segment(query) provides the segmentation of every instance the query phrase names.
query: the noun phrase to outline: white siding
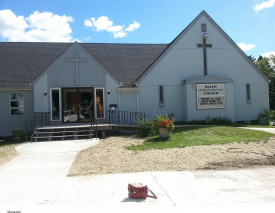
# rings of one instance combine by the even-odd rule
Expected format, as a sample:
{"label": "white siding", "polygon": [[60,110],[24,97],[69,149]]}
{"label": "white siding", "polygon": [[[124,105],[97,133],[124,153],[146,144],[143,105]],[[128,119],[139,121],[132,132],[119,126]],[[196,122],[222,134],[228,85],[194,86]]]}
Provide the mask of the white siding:
{"label": "white siding", "polygon": [[[151,116],[156,112],[174,113],[178,120],[196,120],[205,119],[206,116],[217,117],[227,117],[235,121],[258,119],[256,118],[263,110],[268,108],[268,84],[267,80],[255,67],[232,41],[212,20],[203,15],[201,18],[193,22],[170,46],[166,51],[144,75],[139,79],[140,95],[140,110],[148,112]],[[226,109],[216,109],[198,110],[196,105],[197,99],[196,91],[191,84],[182,85],[182,81],[187,79],[204,78],[203,48],[197,48],[197,44],[201,44],[204,33],[201,32],[201,23],[206,23],[208,37],[206,41],[207,44],[212,44],[212,48],[207,48],[207,58],[208,76],[227,78],[232,79],[232,83],[226,83]],[[158,102],[158,85],[163,85],[165,89],[165,107],[159,107]],[[251,86],[251,95],[253,100],[251,104],[246,104],[246,97],[245,86],[248,82]]]}
{"label": "white siding", "polygon": [[[38,82],[34,85],[34,108],[35,112],[48,112],[50,111],[49,106],[50,94],[50,90],[48,87],[48,77],[46,73],[42,78],[40,78]],[[45,97],[44,92],[45,90],[47,93],[47,95]]]}

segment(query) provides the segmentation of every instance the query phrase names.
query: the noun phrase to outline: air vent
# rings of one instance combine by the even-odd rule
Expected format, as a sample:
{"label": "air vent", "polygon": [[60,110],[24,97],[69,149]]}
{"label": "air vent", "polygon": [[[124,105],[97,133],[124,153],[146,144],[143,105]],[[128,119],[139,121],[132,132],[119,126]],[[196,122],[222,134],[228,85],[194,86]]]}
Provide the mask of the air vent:
{"label": "air vent", "polygon": [[206,24],[201,24],[201,32],[206,32]]}

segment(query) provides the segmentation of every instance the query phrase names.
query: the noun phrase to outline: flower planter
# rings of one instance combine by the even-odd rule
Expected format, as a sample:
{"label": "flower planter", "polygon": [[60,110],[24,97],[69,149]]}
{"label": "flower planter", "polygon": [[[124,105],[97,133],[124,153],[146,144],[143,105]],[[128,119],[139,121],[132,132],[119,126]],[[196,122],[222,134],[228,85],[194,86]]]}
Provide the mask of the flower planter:
{"label": "flower planter", "polygon": [[167,128],[159,128],[159,133],[161,138],[167,138],[171,136],[172,132],[172,130],[168,130]]}

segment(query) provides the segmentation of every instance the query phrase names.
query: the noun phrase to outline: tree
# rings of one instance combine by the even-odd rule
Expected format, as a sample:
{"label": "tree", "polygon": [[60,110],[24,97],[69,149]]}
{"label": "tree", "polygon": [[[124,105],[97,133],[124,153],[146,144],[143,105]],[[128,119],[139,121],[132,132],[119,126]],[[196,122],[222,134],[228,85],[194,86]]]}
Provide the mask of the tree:
{"label": "tree", "polygon": [[269,101],[270,109],[275,110],[275,65],[275,56],[273,55],[272,54],[269,58],[260,56],[259,57],[257,61],[255,61],[255,63],[258,67],[269,79]]}
{"label": "tree", "polygon": [[255,62],[256,58],[251,55],[249,55],[248,58],[254,62]]}
{"label": "tree", "polygon": [[258,61],[261,61],[263,58],[261,55],[258,57]]}

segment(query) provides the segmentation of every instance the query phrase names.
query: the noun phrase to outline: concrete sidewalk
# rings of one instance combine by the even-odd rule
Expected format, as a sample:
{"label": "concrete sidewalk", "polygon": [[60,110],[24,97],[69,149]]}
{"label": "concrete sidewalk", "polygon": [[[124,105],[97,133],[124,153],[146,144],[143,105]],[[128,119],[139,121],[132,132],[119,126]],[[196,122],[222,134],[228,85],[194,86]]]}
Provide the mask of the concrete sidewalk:
{"label": "concrete sidewalk", "polygon": [[239,127],[237,128],[242,128],[254,130],[263,131],[275,134],[275,128],[260,128],[254,127],[256,128],[250,127]]}
{"label": "concrete sidewalk", "polygon": [[[67,177],[60,191],[53,204],[56,205],[79,205],[83,206],[87,205],[138,206],[179,206],[202,205],[275,205],[275,167],[260,168],[245,170],[223,171],[196,171],[192,172],[188,171],[178,172],[150,172],[110,175],[79,177]],[[147,184],[150,189],[157,195],[158,199],[147,198],[146,200],[133,200],[128,197],[127,185],[132,182],[141,182]]]}
{"label": "concrete sidewalk", "polygon": [[0,167],[0,205],[36,205],[48,203],[51,205],[56,198],[67,176],[69,170],[76,156],[77,152],[90,147],[98,143],[100,140],[92,140],[59,141],[51,142],[39,142],[23,144],[20,145],[15,148],[19,155],[7,163]]}
{"label": "concrete sidewalk", "polygon": [[[14,207],[19,206],[48,207],[61,207],[77,206],[81,207],[110,206],[129,207],[134,206],[138,207],[147,206],[172,206],[215,205],[229,206],[242,205],[256,206],[259,205],[268,205],[275,206],[275,167],[259,167],[254,169],[225,171],[196,171],[166,172],[146,172],[125,174],[103,175],[76,177],[68,177],[66,176],[78,151],[88,148],[99,142],[97,140],[77,141],[42,142],[23,144],[15,149],[20,153],[17,157],[0,167],[0,206],[10,206]],[[157,195],[158,199],[147,198],[146,200],[133,200],[128,197],[127,184],[133,182],[141,182],[145,184]]]}

